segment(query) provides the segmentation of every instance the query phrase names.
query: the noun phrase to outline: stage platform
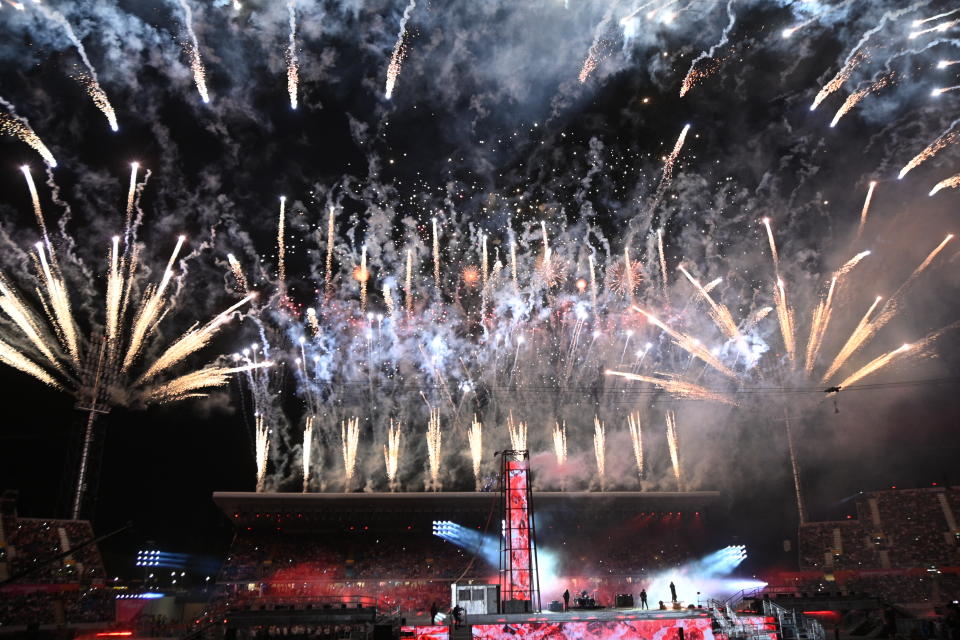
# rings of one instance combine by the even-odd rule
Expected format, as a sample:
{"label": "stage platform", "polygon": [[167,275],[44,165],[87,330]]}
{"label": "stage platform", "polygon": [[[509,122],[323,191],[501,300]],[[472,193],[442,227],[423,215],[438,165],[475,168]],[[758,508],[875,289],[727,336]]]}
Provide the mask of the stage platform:
{"label": "stage platform", "polygon": [[704,618],[711,618],[710,613],[704,609],[683,609],[675,610],[645,609],[633,607],[629,608],[573,609],[565,612],[554,612],[546,611],[534,614],[492,614],[486,615],[474,614],[469,616],[467,622],[471,625],[540,622],[571,622],[633,620],[670,620]]}

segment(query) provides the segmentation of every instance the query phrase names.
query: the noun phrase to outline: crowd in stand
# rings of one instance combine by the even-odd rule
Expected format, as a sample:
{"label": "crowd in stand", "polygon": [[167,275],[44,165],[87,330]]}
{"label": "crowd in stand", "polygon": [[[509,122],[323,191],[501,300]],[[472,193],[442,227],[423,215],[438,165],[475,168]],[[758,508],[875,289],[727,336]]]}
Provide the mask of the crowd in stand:
{"label": "crowd in stand", "polygon": [[90,545],[59,561],[46,563],[44,561],[66,550],[63,545],[62,530],[69,549],[93,538],[92,528],[87,521],[49,520],[26,518],[3,518],[3,524],[7,548],[6,556],[11,573],[15,574],[30,569],[36,569],[29,574],[30,583],[45,583],[73,582],[86,579],[99,578],[104,575],[103,564],[96,545]]}
{"label": "crowd in stand", "polygon": [[[0,592],[0,628],[33,623],[48,624],[68,622],[73,623],[106,622],[114,619],[114,595],[103,589],[66,589],[26,592]],[[58,610],[62,610],[62,616],[58,616]]]}
{"label": "crowd in stand", "polygon": [[[960,566],[960,545],[955,532],[951,532],[940,497],[945,495],[948,504],[960,506],[960,489],[927,488],[923,489],[891,490],[864,494],[858,499],[857,508],[858,518],[835,522],[808,523],[801,526],[799,540],[800,560],[801,568],[844,570],[925,568],[931,566]],[[870,500],[875,500],[880,524],[874,523]],[[840,546],[836,544],[835,531],[840,533]],[[954,518],[960,518],[960,512],[954,511]]]}

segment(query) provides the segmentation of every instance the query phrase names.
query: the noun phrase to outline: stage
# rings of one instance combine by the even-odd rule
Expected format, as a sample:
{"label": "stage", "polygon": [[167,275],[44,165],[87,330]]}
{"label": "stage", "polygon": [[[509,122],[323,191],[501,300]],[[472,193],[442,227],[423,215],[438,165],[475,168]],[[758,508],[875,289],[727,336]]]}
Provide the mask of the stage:
{"label": "stage", "polygon": [[[726,637],[711,612],[705,609],[655,610],[632,608],[608,608],[595,610],[572,610],[565,612],[546,612],[534,614],[511,614],[471,615],[466,618],[464,626],[473,640],[584,640],[722,640]],[[747,637],[778,640],[779,636],[772,620],[761,616],[736,616],[733,625]],[[458,638],[467,637],[464,631],[457,632],[444,625],[402,627],[402,637],[417,640],[449,640],[452,636]]]}

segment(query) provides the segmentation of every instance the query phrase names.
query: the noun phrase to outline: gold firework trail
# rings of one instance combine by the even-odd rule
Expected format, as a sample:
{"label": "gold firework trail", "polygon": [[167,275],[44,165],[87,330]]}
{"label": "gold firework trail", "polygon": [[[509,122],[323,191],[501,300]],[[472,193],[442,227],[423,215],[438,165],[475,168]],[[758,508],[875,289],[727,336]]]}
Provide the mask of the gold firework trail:
{"label": "gold firework trail", "polygon": [[36,186],[32,177],[29,165],[24,165],[20,168],[26,180],[31,199],[34,213],[46,245],[50,246],[48,234]]}
{"label": "gold firework trail", "polygon": [[524,421],[516,422],[515,423],[511,412],[508,417],[508,421],[507,425],[512,449],[515,451],[523,451],[527,450],[527,426]]}
{"label": "gold firework trail", "polygon": [[298,102],[299,66],[296,43],[296,0],[288,0],[287,6],[288,10],[290,31],[286,54],[287,70],[287,88],[292,110],[298,108]]}
{"label": "gold firework trail", "polygon": [[303,485],[302,490],[304,493],[308,492],[311,473],[311,462],[313,446],[313,440],[314,424],[315,420],[314,416],[307,416],[306,423],[303,435],[302,455],[303,477]]}
{"label": "gold firework trail", "polygon": [[849,78],[855,69],[867,56],[863,53],[858,51],[848,59],[844,65],[830,81],[821,88],[814,100],[810,108],[811,111],[815,110],[827,97],[839,89]]}
{"label": "gold firework trail", "polygon": [[318,319],[315,308],[308,308],[306,312],[307,316],[307,321],[310,328],[313,336],[317,336],[320,332],[320,328]]}
{"label": "gold firework trail", "polygon": [[393,317],[395,313],[395,304],[392,293],[392,290],[389,283],[385,282],[382,287],[382,293],[388,316]]}
{"label": "gold firework trail", "polygon": [[867,218],[873,195],[877,182],[875,181],[870,181],[867,193],[861,212],[859,225],[856,236],[858,240],[862,234]]}
{"label": "gold firework trail", "polygon": [[843,103],[834,116],[830,124],[831,128],[835,127],[839,120],[851,110],[862,100],[868,95],[890,85],[894,78],[894,74],[892,73],[884,76],[866,88],[858,90],[848,96]]}
{"label": "gold firework trail", "polygon": [[255,443],[257,472],[256,481],[256,492],[263,492],[264,490],[270,443],[269,430],[263,419],[263,415],[257,415],[255,427]]}
{"label": "gold firework trail", "polygon": [[481,466],[483,453],[482,442],[482,424],[475,414],[473,420],[467,433],[475,482],[475,489],[479,491],[481,484]]}
{"label": "gold firework trail", "polygon": [[365,243],[361,248],[361,261],[358,275],[360,282],[360,308],[362,313],[366,313],[367,295],[367,283],[369,279],[369,273],[367,267],[367,247]]}
{"label": "gold firework trail", "polygon": [[401,439],[401,432],[400,423],[391,419],[387,433],[387,444],[383,447],[387,479],[391,491],[395,491],[398,485],[397,480],[397,474],[399,466]]}
{"label": "gold firework trail", "polygon": [[666,297],[667,293],[668,274],[667,276],[667,265],[664,248],[663,239],[663,232],[662,228],[657,230],[658,253],[661,273],[663,293],[665,299]]}
{"label": "gold firework trail", "polygon": [[328,213],[327,239],[325,269],[325,292],[328,297],[332,295],[333,261],[335,233],[335,209],[331,206]]}
{"label": "gold firework trail", "polygon": [[558,465],[562,465],[566,463],[567,459],[567,439],[565,422],[561,424],[562,423],[557,422],[552,433],[553,439],[554,450]]}
{"label": "gold firework trail", "polygon": [[65,284],[59,273],[51,268],[47,260],[43,244],[39,242],[34,246],[41,266],[42,280],[46,296],[40,296],[45,308],[49,308],[48,318],[62,342],[74,364],[79,365],[79,349],[75,321]]}
{"label": "gold firework trail", "polygon": [[279,288],[282,298],[286,298],[286,270],[285,257],[286,253],[285,240],[285,196],[280,196],[280,207],[278,221],[277,241],[278,257],[278,272]]}
{"label": "gold firework trail", "polygon": [[699,340],[672,328],[652,314],[634,305],[633,309],[644,315],[650,323],[664,331],[673,338],[675,344],[712,367],[721,373],[731,378],[737,378],[736,374],[724,364],[704,346]]}
{"label": "gold firework trail", "polygon": [[442,435],[439,409],[431,408],[426,436],[428,452],[428,457],[430,480],[430,484],[429,488],[434,491],[439,491],[441,487],[439,480],[439,476],[442,459]]}
{"label": "gold firework trail", "polygon": [[186,0],[179,0],[179,3],[185,15],[185,26],[188,32],[189,40],[184,46],[190,59],[190,64],[193,74],[195,84],[203,102],[209,104],[209,96],[206,85],[205,70],[201,59],[198,40],[193,27],[192,11]]}
{"label": "gold firework trail", "polygon": [[905,344],[900,347],[878,357],[851,374],[836,386],[842,389],[852,385],[861,379],[887,366],[893,361],[911,350],[913,346]]}
{"label": "gold firework trail", "polygon": [[911,32],[908,35],[908,39],[913,39],[926,34],[934,32],[944,32],[960,23],[960,20],[953,20],[944,22],[935,26]]}
{"label": "gold firework trail", "polygon": [[632,445],[639,476],[642,478],[644,473],[644,459],[642,435],[642,426],[639,412],[633,412],[628,415],[628,425],[631,437]]}
{"label": "gold firework trail", "polygon": [[814,309],[811,320],[811,326],[806,351],[806,357],[804,370],[807,375],[811,374],[832,314],[833,297],[838,278],[834,276],[831,280],[827,295],[817,303]]}
{"label": "gold firework trail", "polygon": [[396,41],[387,71],[387,75],[385,89],[385,98],[389,100],[392,96],[396,83],[400,73],[402,63],[407,51],[407,47],[405,43],[406,31],[406,25],[416,5],[416,0],[410,0],[402,16]]}
{"label": "gold firework trail", "polygon": [[406,310],[408,315],[412,315],[413,311],[413,296],[412,287],[413,263],[412,250],[407,248],[404,293]]}
{"label": "gold firework trail", "polygon": [[678,436],[675,415],[673,411],[669,411],[666,415],[667,433],[667,439],[671,461],[675,478],[676,478],[678,490],[683,491],[683,486],[681,476],[681,469],[680,465]]}
{"label": "gold firework trail", "polygon": [[780,274],[780,265],[779,256],[769,218],[763,218],[763,223],[765,227],[773,261],[776,279],[774,289],[774,304],[777,315],[785,350],[792,364],[796,359],[796,342],[794,326],[794,314],[789,305],[784,282]]}
{"label": "gold firework trail", "polygon": [[352,480],[355,474],[356,466],[356,459],[358,451],[359,427],[359,418],[353,417],[341,423],[341,433],[342,453],[344,464],[344,477],[345,491],[349,492],[351,490]]}
{"label": "gold firework trail", "polygon": [[600,421],[599,417],[595,416],[594,423],[595,428],[593,440],[594,446],[594,450],[601,489],[605,488],[605,429],[604,424]]}
{"label": "gold firework trail", "polygon": [[902,179],[911,171],[933,157],[943,149],[955,143],[960,137],[960,131],[953,131],[949,130],[940,136],[914,157],[901,169],[898,175],[898,179]]}
{"label": "gold firework trail", "polygon": [[434,280],[436,289],[439,293],[440,289],[440,275],[441,271],[440,262],[440,247],[439,243],[437,222],[436,218],[432,218],[432,225],[433,235],[432,239]]}
{"label": "gold firework trail", "polygon": [[710,316],[718,328],[731,340],[735,341],[744,348],[746,343],[729,309],[724,305],[715,301],[703,285],[696,279],[681,265],[678,268],[683,274],[693,285],[701,297],[708,302],[710,309]]}
{"label": "gold firework trail", "polygon": [[129,183],[125,214],[125,235],[131,232],[133,221],[133,214],[136,196],[137,176],[139,166],[139,162],[131,162],[131,175]]}
{"label": "gold firework trail", "polygon": [[932,196],[941,190],[947,188],[955,188],[960,186],[960,174],[956,174],[937,183],[931,190],[928,195]]}
{"label": "gold firework trail", "polygon": [[662,373],[657,377],[611,370],[606,370],[605,375],[618,376],[633,381],[650,383],[661,388],[672,395],[697,400],[711,401],[736,406],[735,402],[728,396],[688,381],[681,379],[679,375]]}
{"label": "gold firework trail", "polygon": [[4,105],[11,113],[0,114],[0,133],[18,138],[36,151],[50,167],[57,167],[57,162],[50,151],[30,126],[27,120],[15,114],[10,104],[0,98],[0,104]]}
{"label": "gold firework trail", "polygon": [[862,317],[842,348],[835,357],[832,363],[825,373],[821,378],[821,382],[825,382],[830,379],[839,368],[844,365],[849,358],[872,334],[870,330],[870,319],[874,311],[881,301],[881,297],[877,296],[874,301]]}
{"label": "gold firework trail", "polygon": [[228,253],[227,258],[230,269],[235,279],[239,289],[245,292],[249,291],[249,287],[241,265],[233,253]]}
{"label": "gold firework trail", "polygon": [[171,380],[146,389],[143,393],[144,403],[164,403],[184,399],[188,397],[201,397],[206,394],[196,393],[201,390],[226,386],[232,375],[257,369],[268,368],[274,364],[270,361],[262,361],[244,366],[231,368],[211,366],[184,374]]}
{"label": "gold firework trail", "polygon": [[121,371],[126,372],[139,355],[143,347],[143,342],[148,332],[153,329],[164,306],[164,295],[172,277],[173,266],[185,240],[185,236],[179,236],[177,242],[168,262],[159,286],[148,286],[135,317],[126,354],[123,361]]}
{"label": "gold firework trail", "polygon": [[0,340],[0,361],[37,379],[56,389],[62,389],[60,383],[51,376],[41,367],[15,348]]}

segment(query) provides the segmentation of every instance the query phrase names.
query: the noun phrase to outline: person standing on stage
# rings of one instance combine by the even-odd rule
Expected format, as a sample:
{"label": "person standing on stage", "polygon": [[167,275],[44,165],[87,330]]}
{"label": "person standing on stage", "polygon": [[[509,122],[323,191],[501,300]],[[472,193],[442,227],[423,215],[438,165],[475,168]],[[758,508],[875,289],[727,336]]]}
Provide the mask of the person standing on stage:
{"label": "person standing on stage", "polygon": [[670,590],[671,594],[671,598],[672,602],[676,603],[677,601],[677,595],[676,588],[673,582],[671,581],[669,585]]}
{"label": "person standing on stage", "polygon": [[436,618],[439,611],[436,602],[432,602],[430,609],[430,615],[431,625],[436,624]]}
{"label": "person standing on stage", "polygon": [[643,588],[640,593],[640,600],[641,608],[645,609],[649,609],[648,605],[647,592]]}
{"label": "person standing on stage", "polygon": [[566,612],[569,608],[570,593],[568,589],[565,589],[565,590],[562,595],[563,600],[564,604],[564,611]]}

